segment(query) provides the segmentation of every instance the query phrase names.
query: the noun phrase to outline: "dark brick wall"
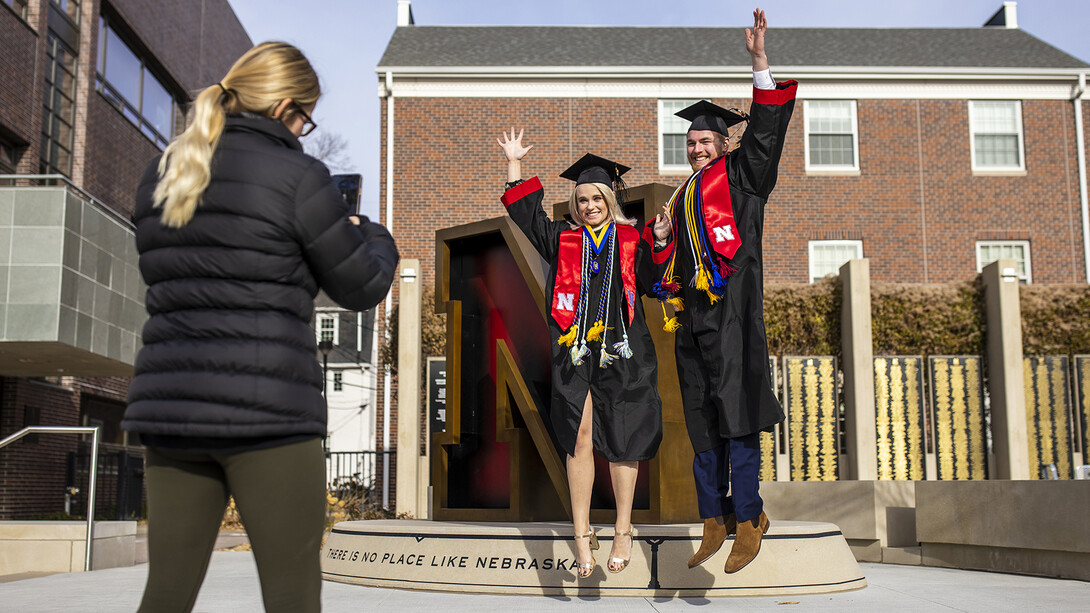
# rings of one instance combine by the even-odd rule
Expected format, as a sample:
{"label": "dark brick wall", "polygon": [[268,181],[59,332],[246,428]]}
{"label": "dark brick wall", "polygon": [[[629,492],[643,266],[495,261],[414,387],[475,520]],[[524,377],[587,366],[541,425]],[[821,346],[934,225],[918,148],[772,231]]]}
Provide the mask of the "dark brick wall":
{"label": "dark brick wall", "polygon": [[35,87],[38,83],[36,58],[38,46],[38,35],[30,26],[6,7],[0,7],[0,40],[4,41],[0,55],[0,125],[5,131],[9,131],[26,143],[38,141],[38,125],[40,121],[40,112],[33,112],[40,107],[33,104]]}
{"label": "dark brick wall", "polygon": [[194,2],[151,0],[115,0],[111,4],[177,83],[190,92],[209,86],[223,76],[238,57],[253,45],[227,0],[201,0]]}
{"label": "dark brick wall", "polygon": [[84,189],[127,217],[133,210],[135,193],[139,180],[151,159],[162,152],[140,130],[97,92],[91,92],[88,110],[87,136],[85,164],[86,168]]}
{"label": "dark brick wall", "polygon": [[[67,455],[77,449],[78,436],[70,434],[39,434],[35,443],[24,438],[0,450],[0,520],[16,519],[61,512],[64,508]],[[4,378],[0,419],[0,437],[6,437],[28,425],[79,426],[79,396],[64,388],[22,379]],[[25,424],[24,417],[26,407],[38,409],[40,417],[39,424]]]}

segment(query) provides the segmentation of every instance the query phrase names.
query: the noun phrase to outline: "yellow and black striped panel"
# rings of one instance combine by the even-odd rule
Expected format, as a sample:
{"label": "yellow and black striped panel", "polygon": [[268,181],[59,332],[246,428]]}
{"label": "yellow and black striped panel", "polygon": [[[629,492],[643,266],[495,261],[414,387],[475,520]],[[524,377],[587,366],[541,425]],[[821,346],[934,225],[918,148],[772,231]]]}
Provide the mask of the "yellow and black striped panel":
{"label": "yellow and black striped panel", "polygon": [[793,357],[784,359],[785,380],[784,401],[787,420],[791,481],[830,481],[838,479],[838,430],[837,371],[835,358],[830,356],[816,357]]}
{"label": "yellow and black striped panel", "polygon": [[1023,372],[1025,389],[1027,434],[1029,449],[1030,479],[1040,478],[1040,467],[1055,464],[1060,479],[1071,479],[1073,475],[1068,358],[1064,356],[1023,357]]}
{"label": "yellow and black striped panel", "polygon": [[[759,436],[760,446],[760,459],[759,480],[764,481],[775,481],[777,477],[777,447],[776,443],[779,425],[771,432],[761,432]],[[775,394],[779,397],[776,374],[776,357],[769,357],[770,383]]]}
{"label": "yellow and black striped panel", "polygon": [[1090,444],[1090,356],[1075,356],[1075,375],[1077,387],[1077,399],[1075,403],[1079,417],[1083,458],[1083,464],[1090,463],[1090,452],[1088,448]]}
{"label": "yellow and black striped panel", "polygon": [[925,476],[925,453],[923,387],[923,357],[907,356],[891,356],[874,358],[874,380],[876,417],[877,471],[879,480],[923,480]]}
{"label": "yellow and black striped panel", "polygon": [[932,428],[935,447],[937,478],[941,480],[987,480],[987,434],[985,425],[982,371],[982,358],[978,356],[931,356],[929,360],[933,414]]}

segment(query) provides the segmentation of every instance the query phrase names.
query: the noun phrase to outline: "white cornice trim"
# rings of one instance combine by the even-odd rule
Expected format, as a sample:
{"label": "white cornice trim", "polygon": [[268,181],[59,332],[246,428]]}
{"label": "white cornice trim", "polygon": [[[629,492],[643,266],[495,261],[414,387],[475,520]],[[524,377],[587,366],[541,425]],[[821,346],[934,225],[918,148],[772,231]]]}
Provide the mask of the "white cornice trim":
{"label": "white cornice trim", "polygon": [[[397,96],[407,98],[433,97],[441,98],[749,98],[752,94],[752,77],[748,75],[743,79],[707,81],[702,79],[525,79],[506,78],[471,79],[403,77],[397,81]],[[1071,100],[1074,82],[1066,80],[1032,81],[993,80],[989,81],[964,80],[956,81],[919,79],[855,81],[812,77],[800,80],[799,99],[950,99]],[[785,78],[782,73],[777,73],[777,78]]]}
{"label": "white cornice trim", "polygon": [[[397,76],[456,76],[466,78],[477,78],[502,75],[506,77],[537,78],[565,78],[593,76],[599,78],[629,78],[636,76],[647,78],[674,77],[697,78],[713,78],[750,77],[750,66],[378,66],[375,73],[382,75],[389,72]],[[936,67],[855,66],[773,66],[774,72],[778,77],[801,76],[839,78],[881,78],[894,79],[918,77],[945,79],[976,77],[985,78],[1052,79],[1057,78],[1078,79],[1078,75],[1090,71],[1090,67],[1076,68],[1042,68]]]}

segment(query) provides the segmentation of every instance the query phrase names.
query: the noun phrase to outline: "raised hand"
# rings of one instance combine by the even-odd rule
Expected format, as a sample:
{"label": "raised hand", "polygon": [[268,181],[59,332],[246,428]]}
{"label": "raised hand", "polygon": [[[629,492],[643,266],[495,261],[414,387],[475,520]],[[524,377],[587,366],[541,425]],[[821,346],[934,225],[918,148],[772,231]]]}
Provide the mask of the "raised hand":
{"label": "raised hand", "polygon": [[503,140],[497,138],[497,143],[501,146],[508,162],[512,161],[521,160],[529,150],[533,148],[533,144],[525,147],[521,144],[524,131],[520,129],[516,137],[515,130],[512,126],[509,136],[506,132],[502,133]]}
{"label": "raised hand", "polygon": [[753,29],[745,28],[746,42],[746,48],[752,58],[753,66],[754,71],[764,70],[768,68],[765,52],[765,35],[767,28],[767,23],[764,11],[758,8],[753,11],[754,21]]}
{"label": "raised hand", "polygon": [[656,216],[653,231],[656,240],[660,241],[664,241],[669,239],[672,233],[672,220],[670,214],[669,203],[663,206],[663,211]]}

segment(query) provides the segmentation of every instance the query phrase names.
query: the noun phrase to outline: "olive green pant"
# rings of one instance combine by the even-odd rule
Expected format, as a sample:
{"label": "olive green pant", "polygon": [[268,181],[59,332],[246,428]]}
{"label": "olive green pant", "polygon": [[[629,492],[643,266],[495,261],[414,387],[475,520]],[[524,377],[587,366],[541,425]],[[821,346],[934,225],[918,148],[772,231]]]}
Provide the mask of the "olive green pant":
{"label": "olive green pant", "polygon": [[319,611],[321,582],[319,560],[326,505],[324,456],[320,438],[273,448],[234,453],[193,453],[164,449],[146,448],[146,479],[148,495],[148,528],[149,574],[139,612],[187,612],[192,609],[209,562],[228,501],[232,494],[251,543],[258,570],[265,610],[292,612]]}

